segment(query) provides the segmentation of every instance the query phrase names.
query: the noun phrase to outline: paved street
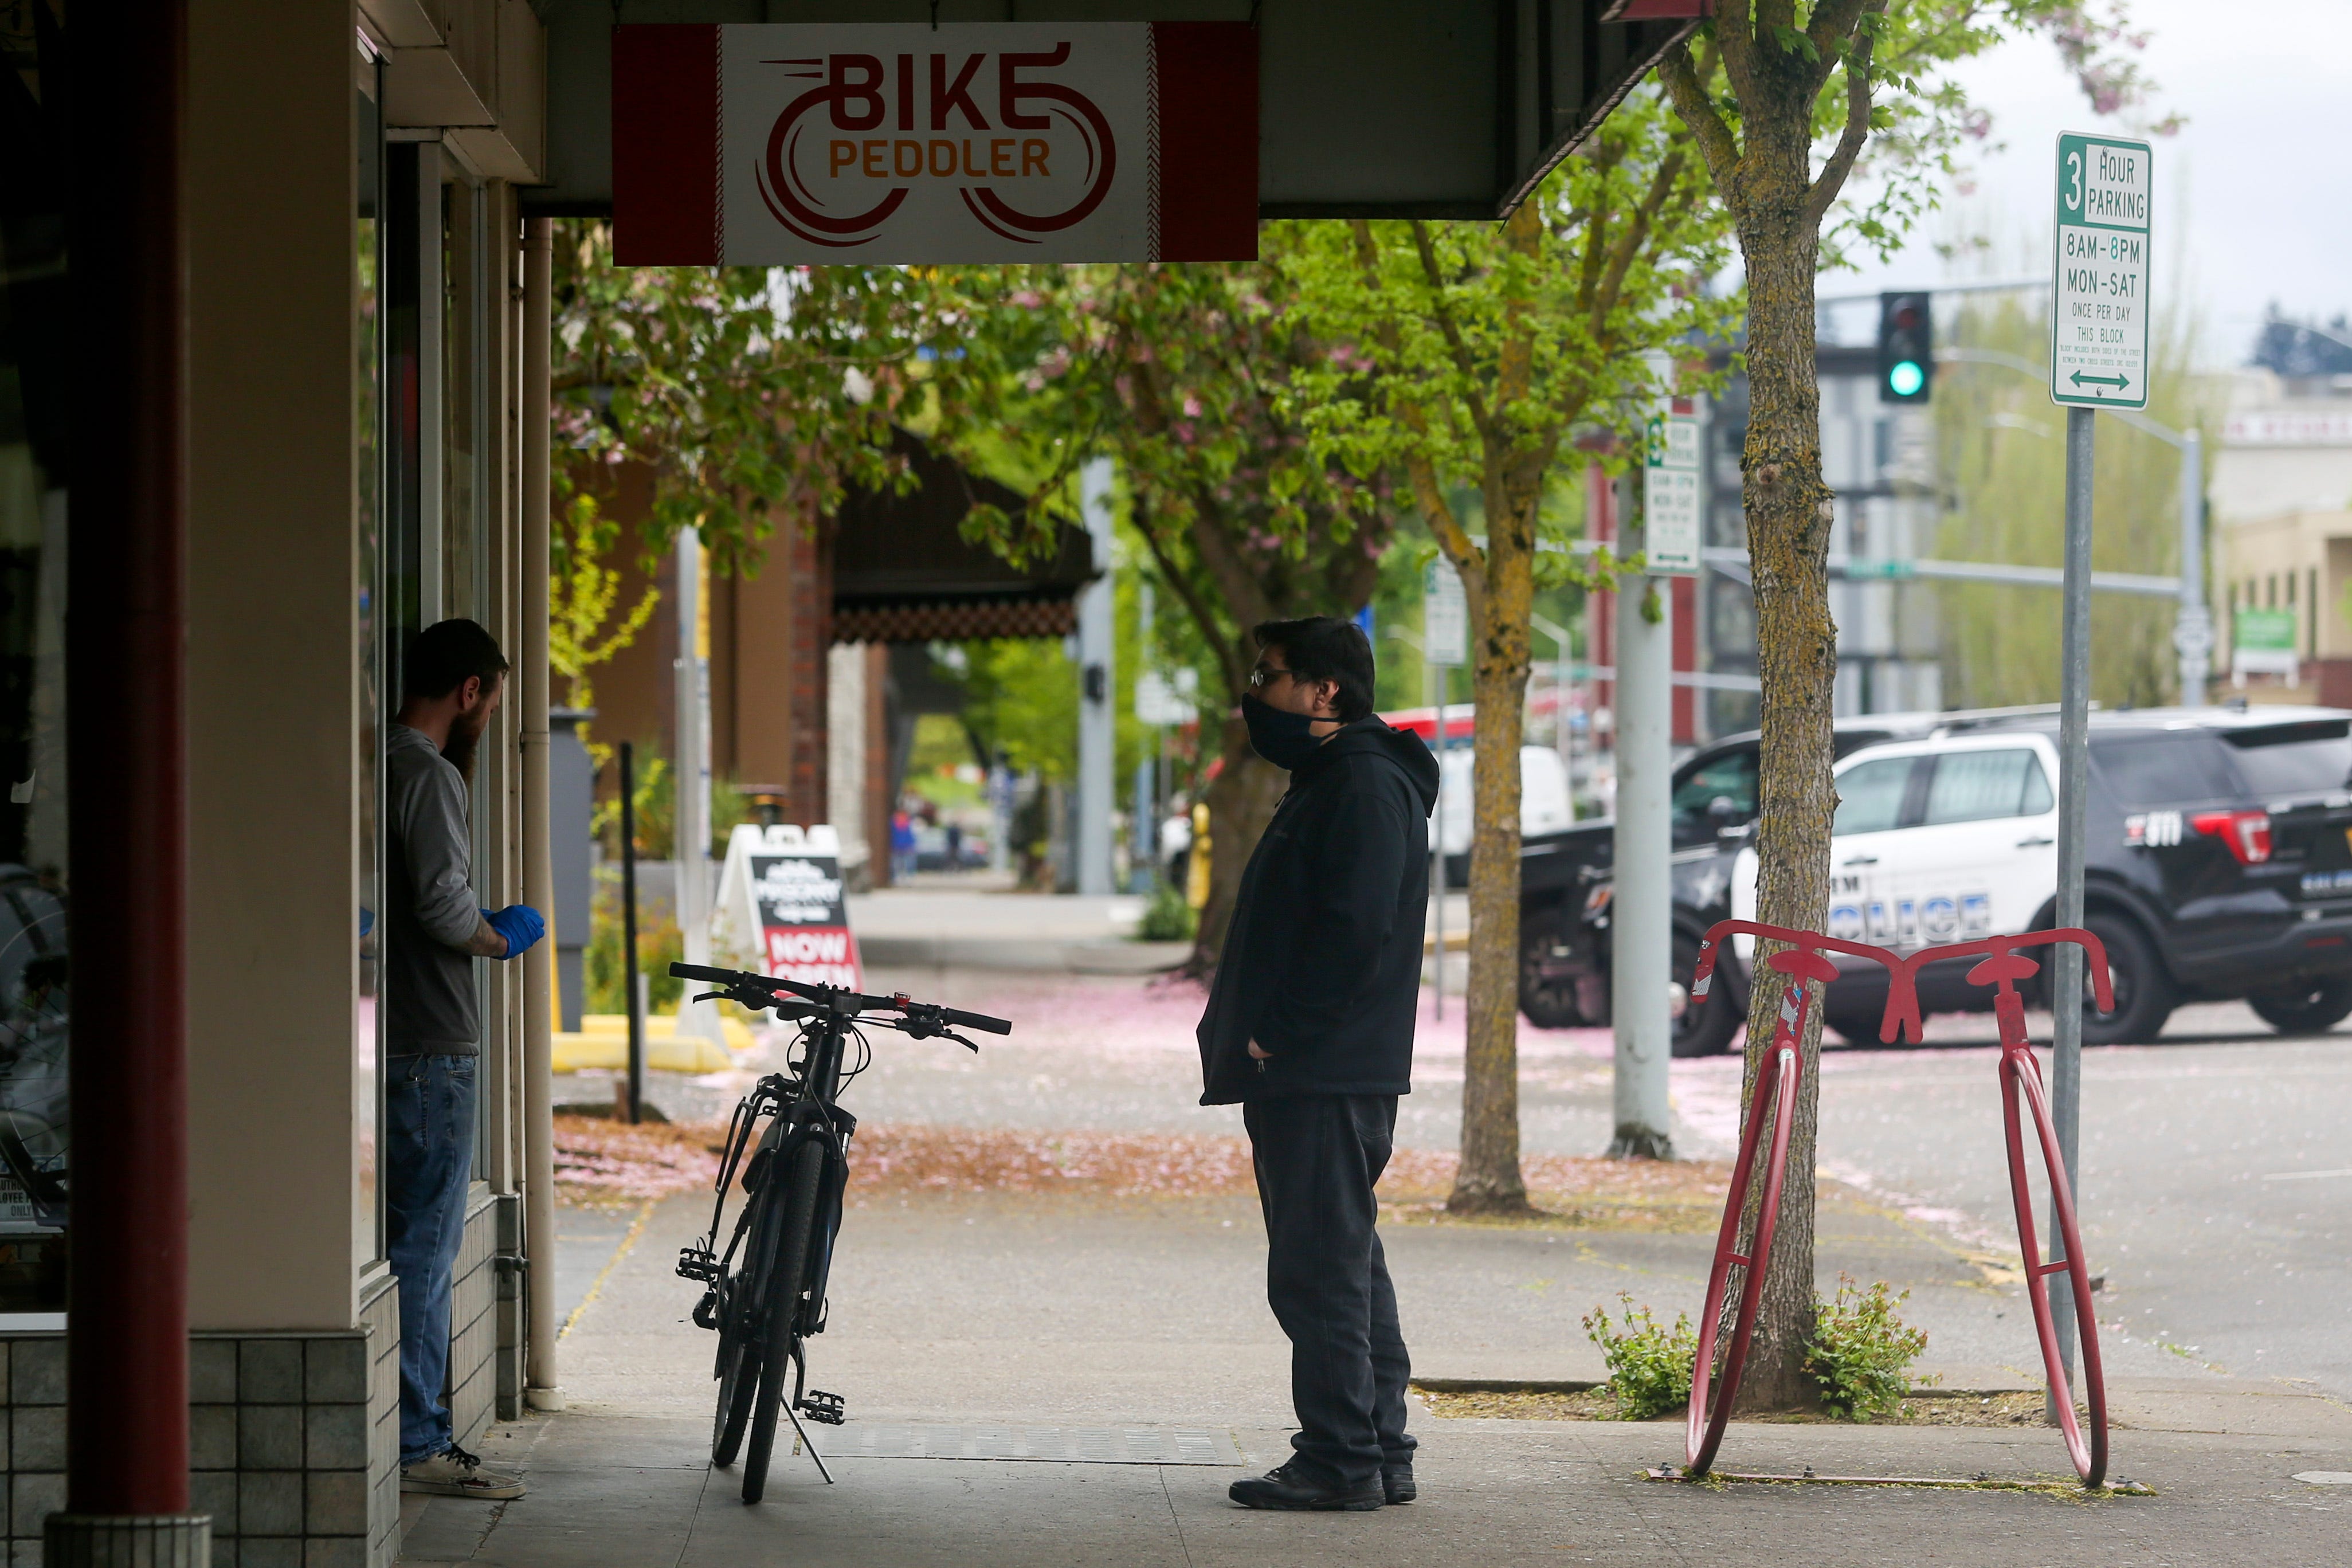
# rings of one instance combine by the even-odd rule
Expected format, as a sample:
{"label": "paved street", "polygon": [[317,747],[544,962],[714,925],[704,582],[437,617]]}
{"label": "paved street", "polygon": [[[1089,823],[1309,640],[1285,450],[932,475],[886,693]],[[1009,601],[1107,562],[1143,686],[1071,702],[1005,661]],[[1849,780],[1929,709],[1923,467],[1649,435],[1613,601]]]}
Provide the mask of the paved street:
{"label": "paved street", "polygon": [[[2238,1004],[2183,1008],[2158,1047],[2097,1047],[2085,1052],[2084,1208],[2116,1370],[2305,1379],[2340,1399],[2352,1395],[2352,1269],[2344,1244],[2352,1226],[2351,1158],[2341,1131],[2352,1120],[2352,1035],[2281,1040]],[[1005,1015],[1017,1027],[974,1057],[950,1046],[879,1037],[873,1066],[845,1096],[858,1115],[873,1121],[1239,1135],[1236,1110],[1197,1106],[1197,989],[1125,977],[875,969],[868,984]],[[1831,1048],[1824,1058],[1822,1165],[1948,1242],[1999,1256],[2013,1250],[1990,1019],[1935,1019],[1922,1048]],[[1594,1154],[1609,1138],[1610,1043],[1604,1031],[1538,1031],[1521,1026],[1524,1142],[1531,1153]],[[1446,1150],[1456,1142],[1462,1033],[1458,1004],[1432,1020],[1425,1003],[1416,1086],[1400,1115],[1400,1145]],[[1736,1131],[1738,1061],[1730,1057],[1673,1065],[1675,1136],[1686,1153],[1724,1156]],[[1935,1358],[1977,1366],[2032,1353],[1996,1307],[1960,1297],[1972,1310],[1941,1325]],[[732,1078],[663,1085],[672,1114],[719,1115],[739,1090]]]}

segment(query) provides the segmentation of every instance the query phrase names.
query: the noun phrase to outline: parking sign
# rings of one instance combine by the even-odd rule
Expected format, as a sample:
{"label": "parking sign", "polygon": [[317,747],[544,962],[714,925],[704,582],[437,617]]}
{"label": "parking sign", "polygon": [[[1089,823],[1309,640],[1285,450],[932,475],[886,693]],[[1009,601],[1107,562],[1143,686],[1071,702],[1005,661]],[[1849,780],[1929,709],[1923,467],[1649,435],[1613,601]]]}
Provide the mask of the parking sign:
{"label": "parking sign", "polygon": [[2147,334],[2153,302],[2149,294],[2152,162],[2148,142],[2098,135],[2063,133],[2058,137],[2053,244],[2053,300],[2051,395],[2056,404],[2140,409],[2147,403]]}

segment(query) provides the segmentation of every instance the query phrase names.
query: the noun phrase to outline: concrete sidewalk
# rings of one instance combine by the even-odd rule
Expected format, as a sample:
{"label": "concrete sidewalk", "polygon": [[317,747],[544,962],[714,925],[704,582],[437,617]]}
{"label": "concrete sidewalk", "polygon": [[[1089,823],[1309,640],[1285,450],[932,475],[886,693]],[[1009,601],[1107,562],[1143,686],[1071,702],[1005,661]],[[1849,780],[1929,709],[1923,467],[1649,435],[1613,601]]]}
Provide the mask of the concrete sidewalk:
{"label": "concrete sidewalk", "polygon": [[[1440,1420],[1419,1413],[1421,1502],[1368,1516],[1261,1516],[1230,1507],[1225,1484],[1286,1454],[1286,1349],[1262,1303],[1263,1238],[1246,1199],[1095,1201],[1003,1196],[871,1197],[845,1221],[831,1330],[813,1344],[813,1383],[847,1395],[851,1425],[816,1434],[828,1453],[1003,1447],[1030,1427],[1162,1455],[1150,1463],[836,1457],[832,1488],[782,1443],[764,1505],[744,1508],[733,1475],[708,1468],[711,1339],[686,1322],[694,1289],[669,1273],[677,1247],[708,1218],[695,1194],[656,1208],[562,1343],[568,1412],[496,1432],[489,1457],[527,1469],[533,1493],[510,1506],[411,1500],[406,1562],[572,1568],[656,1563],[929,1564],[1322,1563],[1684,1563],[1714,1559],[1801,1563],[2317,1563],[2345,1561],[2347,1489],[2305,1483],[2295,1474],[2352,1471],[2352,1411],[2281,1383],[2159,1378],[2153,1368],[2116,1367],[2115,1473],[2158,1488],[2155,1499],[1831,1487],[1696,1489],[1642,1480],[1642,1467],[1680,1458],[1678,1425]],[[1385,1233],[1418,1372],[1426,1376],[1554,1380],[1598,1374],[1576,1318],[1622,1288],[1669,1311],[1695,1293],[1706,1237],[1451,1225],[1391,1226]],[[2015,1296],[1916,1228],[1862,1212],[1823,1215],[1822,1263],[1907,1284],[1951,1386],[2029,1386],[2030,1332]],[[2068,1474],[2057,1435],[2043,1428],[1889,1428],[1741,1424],[1726,1443],[1726,1468],[2059,1479]],[[567,1226],[588,1247],[611,1231]]]}

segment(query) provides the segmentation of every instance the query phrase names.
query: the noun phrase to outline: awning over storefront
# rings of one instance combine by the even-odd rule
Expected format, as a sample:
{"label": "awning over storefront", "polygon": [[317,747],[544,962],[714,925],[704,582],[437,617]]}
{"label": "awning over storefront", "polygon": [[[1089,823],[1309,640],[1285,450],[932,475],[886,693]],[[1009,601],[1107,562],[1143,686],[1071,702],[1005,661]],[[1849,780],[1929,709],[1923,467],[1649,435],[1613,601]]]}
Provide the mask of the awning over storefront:
{"label": "awning over storefront", "polygon": [[971,473],[908,431],[895,432],[892,450],[906,457],[921,484],[904,494],[854,489],[837,511],[833,538],[832,642],[838,644],[950,641],[988,638],[1064,637],[1076,630],[1075,595],[1097,574],[1087,533],[1071,523],[1059,526],[1059,548],[1050,559],[1018,568],[961,535],[961,524],[975,505],[991,504],[1018,518],[1025,510],[1025,498],[1003,484]]}

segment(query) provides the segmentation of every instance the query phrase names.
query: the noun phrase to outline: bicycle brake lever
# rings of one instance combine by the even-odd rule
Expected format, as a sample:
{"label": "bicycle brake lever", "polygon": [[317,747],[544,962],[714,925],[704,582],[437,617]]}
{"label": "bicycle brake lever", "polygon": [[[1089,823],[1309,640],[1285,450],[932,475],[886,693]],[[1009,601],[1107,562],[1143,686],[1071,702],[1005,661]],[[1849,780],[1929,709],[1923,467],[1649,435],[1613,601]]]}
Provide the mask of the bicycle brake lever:
{"label": "bicycle brake lever", "polygon": [[941,1029],[940,1037],[953,1041],[965,1047],[975,1054],[979,1054],[981,1047],[974,1042],[950,1030]]}

